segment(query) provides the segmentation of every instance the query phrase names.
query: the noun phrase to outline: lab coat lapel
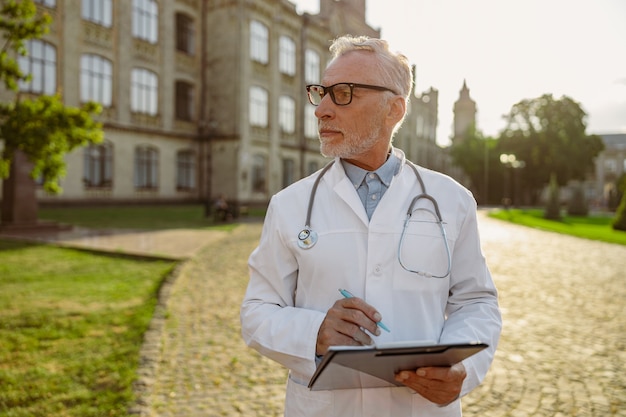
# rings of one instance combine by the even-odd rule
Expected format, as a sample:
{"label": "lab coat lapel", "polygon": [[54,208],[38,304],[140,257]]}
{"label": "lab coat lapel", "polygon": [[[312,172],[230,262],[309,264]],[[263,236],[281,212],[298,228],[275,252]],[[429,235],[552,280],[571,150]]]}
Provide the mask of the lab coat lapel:
{"label": "lab coat lapel", "polygon": [[327,174],[330,186],[339,199],[343,200],[361,220],[366,227],[370,223],[366,212],[355,188],[347,176],[339,159],[338,158]]}

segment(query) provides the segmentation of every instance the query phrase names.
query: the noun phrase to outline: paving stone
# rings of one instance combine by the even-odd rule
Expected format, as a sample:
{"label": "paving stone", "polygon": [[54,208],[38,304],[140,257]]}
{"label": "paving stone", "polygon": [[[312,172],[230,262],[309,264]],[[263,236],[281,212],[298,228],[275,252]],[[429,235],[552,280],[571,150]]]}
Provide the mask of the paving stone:
{"label": "paving stone", "polygon": [[[522,227],[487,218],[482,211],[479,218],[483,248],[499,291],[504,323],[503,333],[493,365],[483,384],[463,399],[464,417],[563,417],[567,416],[626,417],[626,247],[587,240]],[[161,337],[147,337],[144,352],[158,357],[143,361],[151,369],[141,370],[143,390],[138,390],[139,400],[132,413],[147,417],[240,416],[282,416],[286,369],[246,348],[239,334],[239,307],[247,282],[247,257],[257,243],[261,224],[244,224],[226,237],[210,242],[180,267],[165,300],[166,306],[161,321],[153,326]]]}

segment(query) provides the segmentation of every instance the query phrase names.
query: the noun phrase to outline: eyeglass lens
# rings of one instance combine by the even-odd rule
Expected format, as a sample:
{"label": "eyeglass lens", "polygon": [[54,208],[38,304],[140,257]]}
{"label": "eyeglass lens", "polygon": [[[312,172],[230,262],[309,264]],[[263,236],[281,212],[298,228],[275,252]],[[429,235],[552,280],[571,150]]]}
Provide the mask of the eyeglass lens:
{"label": "eyeglass lens", "polygon": [[342,83],[327,87],[319,85],[312,85],[308,87],[308,95],[312,104],[319,105],[326,94],[330,94],[332,101],[338,105],[346,105],[350,103],[352,99],[352,86],[347,83]]}

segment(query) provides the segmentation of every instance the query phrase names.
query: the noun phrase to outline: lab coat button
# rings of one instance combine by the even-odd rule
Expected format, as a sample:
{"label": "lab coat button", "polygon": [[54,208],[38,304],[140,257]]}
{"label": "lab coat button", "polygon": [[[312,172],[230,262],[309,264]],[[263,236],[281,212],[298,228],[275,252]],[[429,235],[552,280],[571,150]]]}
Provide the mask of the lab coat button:
{"label": "lab coat button", "polygon": [[374,272],[376,275],[380,275],[382,270],[382,269],[381,265],[376,265],[374,268]]}

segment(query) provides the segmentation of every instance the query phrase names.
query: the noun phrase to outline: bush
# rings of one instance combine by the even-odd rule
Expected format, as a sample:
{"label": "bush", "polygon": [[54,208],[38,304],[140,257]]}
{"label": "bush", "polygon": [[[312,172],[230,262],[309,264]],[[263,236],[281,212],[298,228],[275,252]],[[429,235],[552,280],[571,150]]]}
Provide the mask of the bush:
{"label": "bush", "polygon": [[617,181],[618,188],[621,192],[622,196],[621,201],[616,211],[616,216],[613,223],[613,229],[617,230],[626,231],[626,173]]}
{"label": "bush", "polygon": [[572,187],[572,193],[568,203],[568,207],[567,211],[569,216],[587,216],[589,211],[588,203],[586,199],[584,189],[582,183],[578,183]]}
{"label": "bush", "polygon": [[560,207],[559,188],[555,174],[552,174],[550,179],[548,200],[544,216],[546,219],[555,220],[561,220],[560,211]]}

